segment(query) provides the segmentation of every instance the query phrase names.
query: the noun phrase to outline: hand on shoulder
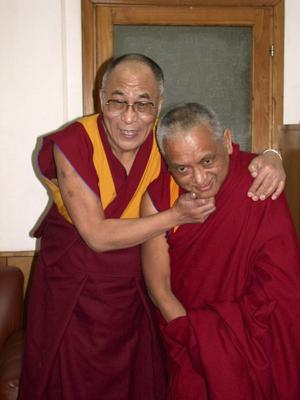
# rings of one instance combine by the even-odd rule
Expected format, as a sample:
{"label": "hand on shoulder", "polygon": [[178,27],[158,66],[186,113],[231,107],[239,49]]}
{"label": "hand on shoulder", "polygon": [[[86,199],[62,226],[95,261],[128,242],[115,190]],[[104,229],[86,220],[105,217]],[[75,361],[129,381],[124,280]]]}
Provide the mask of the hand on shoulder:
{"label": "hand on shoulder", "polygon": [[275,201],[283,191],[285,186],[286,175],[283,166],[282,159],[280,153],[271,149],[267,149],[267,150],[253,159],[249,165],[249,170],[253,178],[255,178],[248,192],[248,196],[254,201],[260,200],[264,200],[270,197]]}

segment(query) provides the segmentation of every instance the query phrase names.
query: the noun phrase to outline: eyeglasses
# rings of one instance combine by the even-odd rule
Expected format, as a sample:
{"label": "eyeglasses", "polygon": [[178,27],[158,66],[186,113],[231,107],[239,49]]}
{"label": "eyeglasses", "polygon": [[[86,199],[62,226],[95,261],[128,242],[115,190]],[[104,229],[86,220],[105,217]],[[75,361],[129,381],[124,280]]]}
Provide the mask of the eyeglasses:
{"label": "eyeglasses", "polygon": [[149,102],[138,101],[131,104],[129,104],[126,100],[108,99],[105,104],[107,107],[108,111],[113,113],[120,114],[126,111],[127,111],[128,107],[132,107],[135,112],[141,114],[153,114],[153,113],[156,108],[154,104],[155,103]]}

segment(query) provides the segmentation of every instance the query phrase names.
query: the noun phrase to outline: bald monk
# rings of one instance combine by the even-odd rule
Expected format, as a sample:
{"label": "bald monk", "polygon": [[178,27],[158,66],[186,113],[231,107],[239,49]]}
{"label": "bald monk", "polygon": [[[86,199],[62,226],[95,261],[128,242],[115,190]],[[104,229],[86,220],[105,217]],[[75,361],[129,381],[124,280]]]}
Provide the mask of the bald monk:
{"label": "bald monk", "polygon": [[215,113],[206,107],[196,103],[187,103],[173,108],[161,119],[157,132],[157,140],[168,167],[156,182],[151,184],[142,202],[142,216],[151,216],[168,209],[181,194],[191,191],[198,199],[207,200],[214,197],[216,210],[208,216],[205,222],[178,226],[142,244],[142,254],[144,274],[150,295],[158,309],[160,327],[168,357],[168,400],[298,400],[300,396],[300,264],[299,245],[284,194],[276,201],[254,202],[245,198],[251,179],[246,168],[255,155],[238,150],[239,146],[232,143],[230,130],[223,129]]}

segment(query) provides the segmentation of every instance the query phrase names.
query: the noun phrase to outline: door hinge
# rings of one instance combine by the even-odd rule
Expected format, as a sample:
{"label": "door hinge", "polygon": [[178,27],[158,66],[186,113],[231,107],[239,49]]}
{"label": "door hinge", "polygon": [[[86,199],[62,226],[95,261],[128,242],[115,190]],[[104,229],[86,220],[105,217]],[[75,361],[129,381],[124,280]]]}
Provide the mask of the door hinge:
{"label": "door hinge", "polygon": [[269,51],[271,57],[274,57],[275,49],[274,45],[271,45]]}

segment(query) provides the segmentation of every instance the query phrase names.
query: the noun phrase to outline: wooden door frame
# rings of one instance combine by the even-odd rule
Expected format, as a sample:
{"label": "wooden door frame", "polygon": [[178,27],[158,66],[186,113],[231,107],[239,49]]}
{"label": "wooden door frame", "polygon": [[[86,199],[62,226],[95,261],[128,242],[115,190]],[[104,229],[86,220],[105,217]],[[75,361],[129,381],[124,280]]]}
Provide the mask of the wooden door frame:
{"label": "wooden door frame", "polygon": [[[258,151],[266,147],[278,145],[278,131],[277,127],[283,123],[283,70],[284,38],[284,0],[156,0],[82,0],[82,25],[83,47],[83,94],[84,114],[94,113],[94,100],[95,78],[100,64],[111,57],[113,53],[112,41],[114,20],[121,24],[126,24],[126,19],[136,18],[132,15],[132,9],[137,13],[144,8],[159,6],[161,10],[172,7],[181,8],[181,12],[192,7],[204,7],[212,10],[208,17],[212,15],[215,22],[215,14],[223,10],[219,9],[231,10],[233,15],[237,9],[241,10],[252,9],[253,13],[258,13],[262,10],[272,14],[272,24],[266,28],[271,30],[275,52],[270,65],[269,104],[263,104],[255,99],[255,90],[259,90],[259,87],[253,88],[253,112],[256,116],[255,121],[260,120],[261,107],[267,107],[269,111],[267,124],[262,122],[263,130],[268,132],[260,133],[253,138],[252,151]],[[101,18],[101,45],[97,39],[96,23]],[[253,132],[260,132],[261,128],[260,123],[253,123]],[[256,30],[253,35],[259,36],[260,32]],[[149,15],[149,22],[151,25],[151,15]],[[262,76],[260,83],[264,82]],[[233,21],[228,21],[229,26]],[[261,60],[255,60],[258,64]],[[244,25],[248,25],[247,20]]]}

